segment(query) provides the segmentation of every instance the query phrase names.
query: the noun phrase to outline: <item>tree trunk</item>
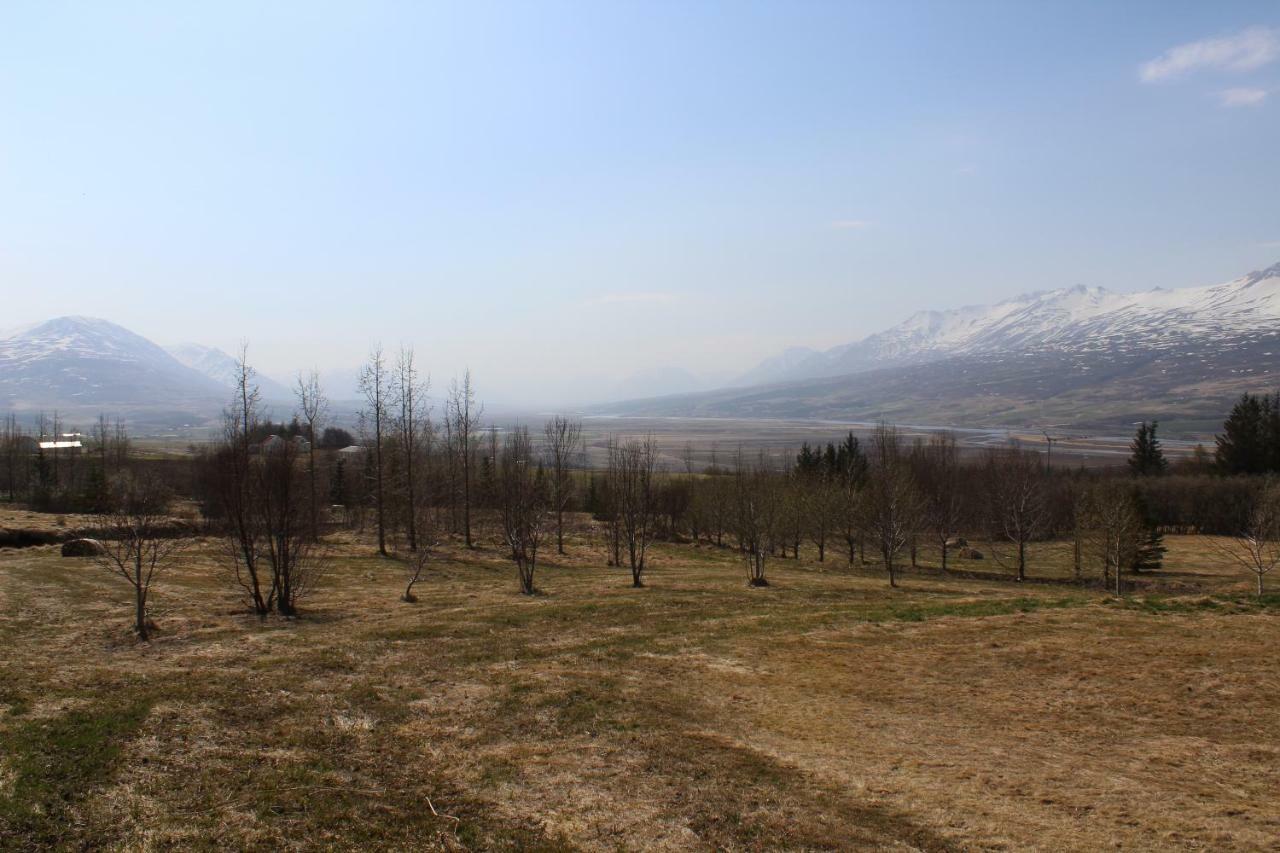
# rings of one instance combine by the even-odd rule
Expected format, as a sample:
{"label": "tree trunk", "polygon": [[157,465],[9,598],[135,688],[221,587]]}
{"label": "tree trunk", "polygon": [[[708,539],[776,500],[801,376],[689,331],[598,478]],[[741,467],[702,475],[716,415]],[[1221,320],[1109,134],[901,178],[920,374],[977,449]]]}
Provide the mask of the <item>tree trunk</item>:
{"label": "tree trunk", "polygon": [[1025,572],[1026,556],[1026,547],[1025,542],[1020,541],[1018,545],[1018,581],[1024,581],[1026,576]]}
{"label": "tree trunk", "polygon": [[949,551],[945,538],[941,545],[941,568],[944,573],[948,570],[948,555]]}
{"label": "tree trunk", "polygon": [[141,641],[149,641],[149,632],[146,617],[146,594],[143,582],[143,570],[140,552],[134,565],[135,575],[135,625],[138,636]]}
{"label": "tree trunk", "polygon": [[311,442],[309,449],[309,479],[311,519],[311,536],[313,541],[318,541],[319,535],[318,502],[316,481],[317,475],[315,460],[315,444],[316,440],[314,424],[310,428]]}

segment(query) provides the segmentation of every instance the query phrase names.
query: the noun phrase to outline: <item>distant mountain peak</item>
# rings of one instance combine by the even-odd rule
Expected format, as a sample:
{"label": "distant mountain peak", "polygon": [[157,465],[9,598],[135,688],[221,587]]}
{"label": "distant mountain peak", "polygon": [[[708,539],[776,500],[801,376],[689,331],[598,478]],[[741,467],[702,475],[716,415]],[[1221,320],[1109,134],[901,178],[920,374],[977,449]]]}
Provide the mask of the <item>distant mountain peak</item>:
{"label": "distant mountain peak", "polygon": [[1079,284],[1063,288],[1035,291],[987,305],[970,305],[950,310],[919,310],[896,326],[795,362],[776,355],[745,375],[737,384],[788,381],[850,374],[881,367],[918,363],[956,354],[989,353],[1044,348],[1065,350],[1103,346],[1128,339],[1135,347],[1156,331],[1169,338],[1272,328],[1280,318],[1280,263],[1224,284],[1173,290],[1159,287],[1139,293],[1118,293],[1102,287]]}
{"label": "distant mountain peak", "polygon": [[1244,276],[1242,280],[1246,287],[1271,278],[1280,278],[1280,262],[1264,269],[1253,271]]}
{"label": "distant mountain peak", "polygon": [[214,399],[222,394],[217,385],[200,373],[185,366],[159,346],[124,327],[100,318],[67,314],[12,332],[0,340],[0,407],[18,409],[84,406],[115,408],[119,406],[175,406],[181,401]]}

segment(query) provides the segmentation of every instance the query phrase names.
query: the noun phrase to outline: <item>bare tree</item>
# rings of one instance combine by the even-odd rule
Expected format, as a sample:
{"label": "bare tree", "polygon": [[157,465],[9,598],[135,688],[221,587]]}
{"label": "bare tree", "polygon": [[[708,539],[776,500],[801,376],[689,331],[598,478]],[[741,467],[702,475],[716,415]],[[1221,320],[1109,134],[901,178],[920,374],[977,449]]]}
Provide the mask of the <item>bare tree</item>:
{"label": "bare tree", "polygon": [[366,428],[372,427],[374,474],[374,495],[379,555],[388,556],[386,544],[386,507],[384,483],[384,435],[387,425],[388,403],[388,376],[385,358],[381,346],[376,346],[360,374],[360,387],[366,402],[366,410],[361,413],[361,419]]}
{"label": "bare tree", "polygon": [[1114,592],[1120,596],[1123,591],[1122,568],[1132,563],[1132,559],[1145,528],[1144,521],[1135,500],[1132,488],[1128,483],[1112,480],[1104,480],[1095,484],[1089,489],[1084,516],[1086,550],[1092,551],[1100,557],[1103,570],[1103,586],[1107,585],[1114,570]]}
{"label": "bare tree", "polygon": [[276,588],[260,569],[260,518],[256,510],[258,481],[253,472],[252,436],[258,425],[260,393],[254,379],[256,371],[247,363],[247,344],[242,344],[237,358],[235,372],[235,392],[231,405],[224,410],[222,447],[210,458],[211,475],[224,520],[226,552],[232,567],[232,576],[257,614],[265,615],[274,609]]}
{"label": "bare tree", "polygon": [[706,490],[697,470],[692,442],[686,442],[682,449],[681,459],[685,480],[688,486],[688,503],[686,512],[691,538],[694,545],[699,545],[702,537],[706,531],[706,520],[708,513]]}
{"label": "bare tree", "polygon": [[747,571],[749,586],[758,587],[768,586],[766,575],[767,560],[778,537],[783,498],[781,481],[768,458],[761,451],[754,463],[748,462],[739,449],[733,477],[734,527],[739,549]]}
{"label": "bare tree", "polygon": [[948,568],[949,543],[959,536],[965,517],[966,493],[964,473],[961,467],[956,439],[952,432],[933,435],[928,443],[919,449],[917,461],[917,474],[925,500],[925,525],[940,548],[942,571]]}
{"label": "bare tree", "polygon": [[1280,481],[1270,480],[1263,485],[1255,497],[1244,527],[1230,540],[1220,546],[1221,550],[1232,559],[1256,577],[1256,594],[1261,597],[1264,593],[1264,579],[1280,562]]}
{"label": "bare tree", "polygon": [[301,473],[298,444],[290,441],[280,441],[262,449],[255,471],[258,480],[257,499],[252,509],[259,518],[257,526],[263,533],[263,555],[272,571],[276,608],[281,616],[296,616],[298,600],[313,588],[320,576],[323,562],[320,547],[310,535],[304,479]]}
{"label": "bare tree", "polygon": [[621,523],[620,519],[619,474],[617,467],[620,451],[617,437],[611,433],[606,439],[606,465],[601,493],[601,511],[599,515],[607,526],[608,566],[621,566],[622,540]]}
{"label": "bare tree", "polygon": [[127,463],[131,448],[131,443],[128,437],[125,425],[117,415],[114,420],[112,437],[109,446],[108,458],[111,463],[112,471],[118,471],[123,470]]}
{"label": "bare tree", "polygon": [[871,465],[865,488],[860,496],[861,523],[879,552],[889,578],[890,585],[896,587],[896,561],[898,556],[910,543],[922,524],[924,503],[905,455],[896,429],[881,423],[873,433],[871,445]]}
{"label": "bare tree", "polygon": [[4,480],[10,502],[15,500],[22,481],[22,463],[23,457],[22,446],[26,436],[15,415],[10,414],[5,416],[0,434],[0,459],[4,466]]}
{"label": "bare tree", "polygon": [[571,471],[581,453],[581,422],[571,420],[558,414],[543,426],[550,471],[551,502],[556,518],[557,553],[564,554],[563,515],[572,499],[574,487]]}
{"label": "bare tree", "polygon": [[164,485],[154,474],[123,472],[114,479],[109,507],[96,517],[100,550],[96,557],[100,565],[127,580],[134,590],[134,627],[140,640],[150,640],[152,626],[148,616],[148,603],[153,582],[157,575],[169,567],[189,540],[174,535],[169,526],[168,514],[171,497]]}
{"label": "bare tree", "polygon": [[299,374],[295,388],[299,413],[307,425],[309,446],[308,451],[308,474],[310,534],[313,540],[319,539],[319,508],[317,448],[320,438],[320,426],[328,414],[328,401],[323,391],[318,372],[313,369],[306,375]]}
{"label": "bare tree", "polygon": [[617,507],[617,523],[626,549],[634,587],[644,587],[642,578],[655,523],[657,495],[656,483],[657,469],[657,448],[652,434],[642,440],[631,439],[621,443],[613,442],[610,446],[611,454],[609,462],[614,497]]}
{"label": "bare tree", "polygon": [[799,474],[793,470],[780,474],[780,483],[782,504],[779,522],[781,526],[779,540],[780,554],[784,559],[787,555],[787,545],[791,544],[794,559],[799,560],[799,548],[807,530],[810,526],[808,513],[809,503],[806,498],[807,492],[807,485]]}
{"label": "bare tree", "polygon": [[814,475],[810,475],[802,479],[804,509],[809,539],[817,549],[819,562],[824,562],[828,543],[840,521],[843,498],[842,490],[834,475],[826,470]]}
{"label": "bare tree", "polygon": [[397,360],[395,398],[396,409],[395,431],[403,464],[405,507],[409,549],[412,553],[418,549],[419,539],[417,527],[419,498],[417,479],[422,457],[429,454],[431,427],[429,411],[426,401],[429,380],[419,380],[412,348],[402,347]]}
{"label": "bare tree", "polygon": [[535,593],[534,579],[538,550],[545,533],[548,507],[547,489],[543,469],[534,455],[527,428],[516,427],[506,435],[498,467],[498,506],[504,540],[517,567],[522,594],[531,595]]}
{"label": "bare tree", "polygon": [[701,483],[700,491],[703,509],[702,517],[707,529],[707,538],[718,547],[724,547],[724,535],[733,526],[736,508],[735,478],[724,468],[720,464],[717,444],[712,443],[709,455],[709,462],[703,473],[707,476]]}
{"label": "bare tree", "polygon": [[468,548],[473,547],[471,520],[471,492],[474,443],[484,410],[483,405],[477,403],[470,370],[464,372],[462,383],[455,380],[451,385],[448,404],[448,415],[452,424],[452,431],[457,448],[461,470],[463,521],[465,543]]}
{"label": "bare tree", "polygon": [[1027,545],[1043,533],[1049,514],[1045,473],[1036,453],[1014,447],[1002,450],[994,450],[988,455],[984,472],[987,522],[993,555],[998,562],[1005,563],[998,544],[1002,539],[1014,547],[1018,581],[1026,580]]}
{"label": "bare tree", "polygon": [[412,590],[421,578],[434,554],[438,542],[434,520],[430,508],[424,505],[418,508],[418,517],[414,527],[418,537],[417,548],[404,558],[406,586],[400,599],[408,604],[418,601]]}

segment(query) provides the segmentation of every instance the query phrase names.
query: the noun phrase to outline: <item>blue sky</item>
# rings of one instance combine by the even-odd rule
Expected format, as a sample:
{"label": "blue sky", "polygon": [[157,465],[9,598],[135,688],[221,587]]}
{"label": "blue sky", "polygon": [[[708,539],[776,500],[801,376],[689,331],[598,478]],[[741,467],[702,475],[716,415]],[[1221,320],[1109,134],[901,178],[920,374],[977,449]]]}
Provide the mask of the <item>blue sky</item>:
{"label": "blue sky", "polygon": [[301,366],[354,366],[373,342],[414,344],[438,381],[469,365],[492,397],[513,402],[555,402],[606,393],[614,380],[655,367],[680,366],[702,375],[729,376],[790,345],[828,346],[859,338],[923,308],[945,308],[1078,283],[1128,290],[1216,283],[1280,259],[1280,7],[1273,3],[723,3],[661,2],[61,4],[37,1],[0,6],[0,327],[71,313],[108,317],[160,342],[197,341],[231,348],[244,337],[264,371],[286,376]]}

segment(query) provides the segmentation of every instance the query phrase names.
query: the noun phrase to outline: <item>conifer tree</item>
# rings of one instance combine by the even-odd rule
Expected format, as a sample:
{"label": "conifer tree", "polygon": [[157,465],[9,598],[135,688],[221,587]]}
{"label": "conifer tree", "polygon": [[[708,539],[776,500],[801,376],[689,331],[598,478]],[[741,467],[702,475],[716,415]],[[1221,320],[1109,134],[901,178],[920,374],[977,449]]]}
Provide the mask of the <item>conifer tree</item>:
{"label": "conifer tree", "polygon": [[1158,421],[1153,421],[1149,424],[1144,420],[1139,426],[1130,447],[1131,455],[1128,463],[1131,471],[1135,476],[1148,476],[1164,474],[1167,470],[1167,463],[1157,433]]}
{"label": "conifer tree", "polygon": [[1216,437],[1216,462],[1225,474],[1250,474],[1263,473],[1269,468],[1270,456],[1275,455],[1268,445],[1280,436],[1268,435],[1269,425],[1275,421],[1275,402],[1268,396],[1259,397],[1245,393],[1232,409],[1223,426],[1223,433]]}

